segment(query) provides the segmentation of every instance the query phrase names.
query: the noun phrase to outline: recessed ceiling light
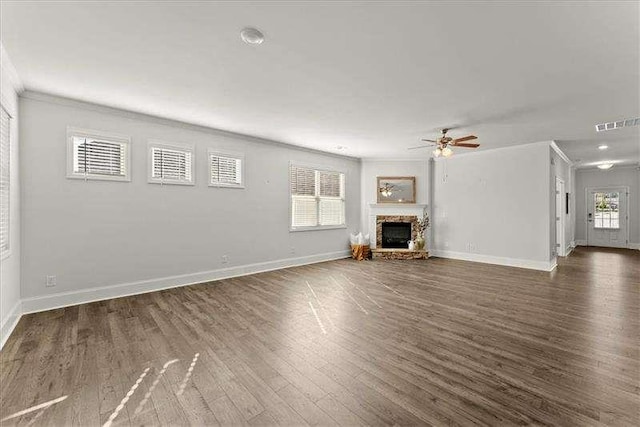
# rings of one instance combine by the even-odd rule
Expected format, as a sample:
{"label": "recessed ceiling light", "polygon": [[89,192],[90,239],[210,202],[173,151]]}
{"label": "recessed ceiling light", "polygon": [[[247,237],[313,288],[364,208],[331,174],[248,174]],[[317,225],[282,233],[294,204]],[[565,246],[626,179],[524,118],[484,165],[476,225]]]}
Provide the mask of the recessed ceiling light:
{"label": "recessed ceiling light", "polygon": [[241,31],[240,35],[243,41],[248,44],[256,44],[258,45],[264,42],[264,37],[263,33],[258,30],[254,28],[246,28]]}
{"label": "recessed ceiling light", "polygon": [[605,163],[603,164],[599,164],[597,167],[600,169],[605,170],[609,169],[613,167],[613,164],[611,163]]}
{"label": "recessed ceiling light", "polygon": [[613,122],[603,123],[595,125],[596,131],[598,132],[616,129],[620,129],[620,128],[640,125],[640,118],[632,118],[630,119],[626,119],[614,121]]}
{"label": "recessed ceiling light", "polygon": [[599,151],[600,150],[604,150],[608,149],[608,145],[604,144],[602,144],[598,146]]}

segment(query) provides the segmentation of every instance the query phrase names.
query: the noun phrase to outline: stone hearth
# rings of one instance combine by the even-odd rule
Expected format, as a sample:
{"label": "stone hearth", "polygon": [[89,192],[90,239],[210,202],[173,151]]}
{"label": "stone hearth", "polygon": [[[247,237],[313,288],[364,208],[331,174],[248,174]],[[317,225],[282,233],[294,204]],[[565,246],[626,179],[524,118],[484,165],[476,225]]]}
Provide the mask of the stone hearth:
{"label": "stone hearth", "polygon": [[375,259],[391,259],[400,260],[423,259],[428,259],[428,252],[425,250],[418,250],[400,249],[390,248],[388,249],[383,248],[379,249],[372,249],[372,257]]}

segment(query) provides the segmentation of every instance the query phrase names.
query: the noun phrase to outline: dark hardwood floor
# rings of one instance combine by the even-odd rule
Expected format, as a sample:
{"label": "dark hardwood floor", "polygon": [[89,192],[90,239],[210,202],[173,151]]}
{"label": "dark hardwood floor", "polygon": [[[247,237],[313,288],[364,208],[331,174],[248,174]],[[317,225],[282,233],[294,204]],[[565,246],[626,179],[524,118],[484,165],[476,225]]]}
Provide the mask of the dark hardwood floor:
{"label": "dark hardwood floor", "polygon": [[334,261],[72,307],[24,316],[1,352],[1,425],[218,425],[389,425],[639,425],[640,397],[640,251],[578,248],[551,273],[443,259],[423,261]]}

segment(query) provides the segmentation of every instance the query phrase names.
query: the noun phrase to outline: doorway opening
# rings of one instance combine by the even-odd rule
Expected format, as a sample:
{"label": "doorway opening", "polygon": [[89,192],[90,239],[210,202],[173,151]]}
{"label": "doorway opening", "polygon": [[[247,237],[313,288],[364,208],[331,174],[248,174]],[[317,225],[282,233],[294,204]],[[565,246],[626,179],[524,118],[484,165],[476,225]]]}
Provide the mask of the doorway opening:
{"label": "doorway opening", "polygon": [[556,190],[555,188],[556,196],[555,210],[556,222],[556,254],[559,256],[566,256],[565,227],[565,184],[563,180],[557,177],[556,178]]}

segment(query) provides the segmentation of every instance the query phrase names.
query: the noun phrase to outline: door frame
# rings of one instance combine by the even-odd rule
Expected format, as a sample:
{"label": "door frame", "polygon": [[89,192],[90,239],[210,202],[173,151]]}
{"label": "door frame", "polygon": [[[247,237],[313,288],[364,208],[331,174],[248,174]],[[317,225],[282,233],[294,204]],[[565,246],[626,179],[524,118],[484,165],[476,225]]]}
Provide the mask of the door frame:
{"label": "door frame", "polygon": [[601,191],[605,192],[618,189],[624,189],[625,194],[627,199],[626,202],[626,210],[624,213],[625,217],[626,231],[625,240],[626,244],[625,248],[630,249],[629,238],[630,234],[629,225],[630,220],[629,215],[630,195],[629,186],[620,185],[620,186],[604,186],[589,187],[585,188],[585,215],[586,239],[586,246],[589,246],[589,223],[588,218],[590,198],[590,193],[593,191]]}
{"label": "door frame", "polygon": [[[566,256],[565,227],[565,217],[566,207],[564,206],[565,200],[565,181],[556,175],[555,180],[555,195],[556,199],[554,217],[555,215],[556,253],[557,256]],[[557,239],[560,233],[561,238]]]}

